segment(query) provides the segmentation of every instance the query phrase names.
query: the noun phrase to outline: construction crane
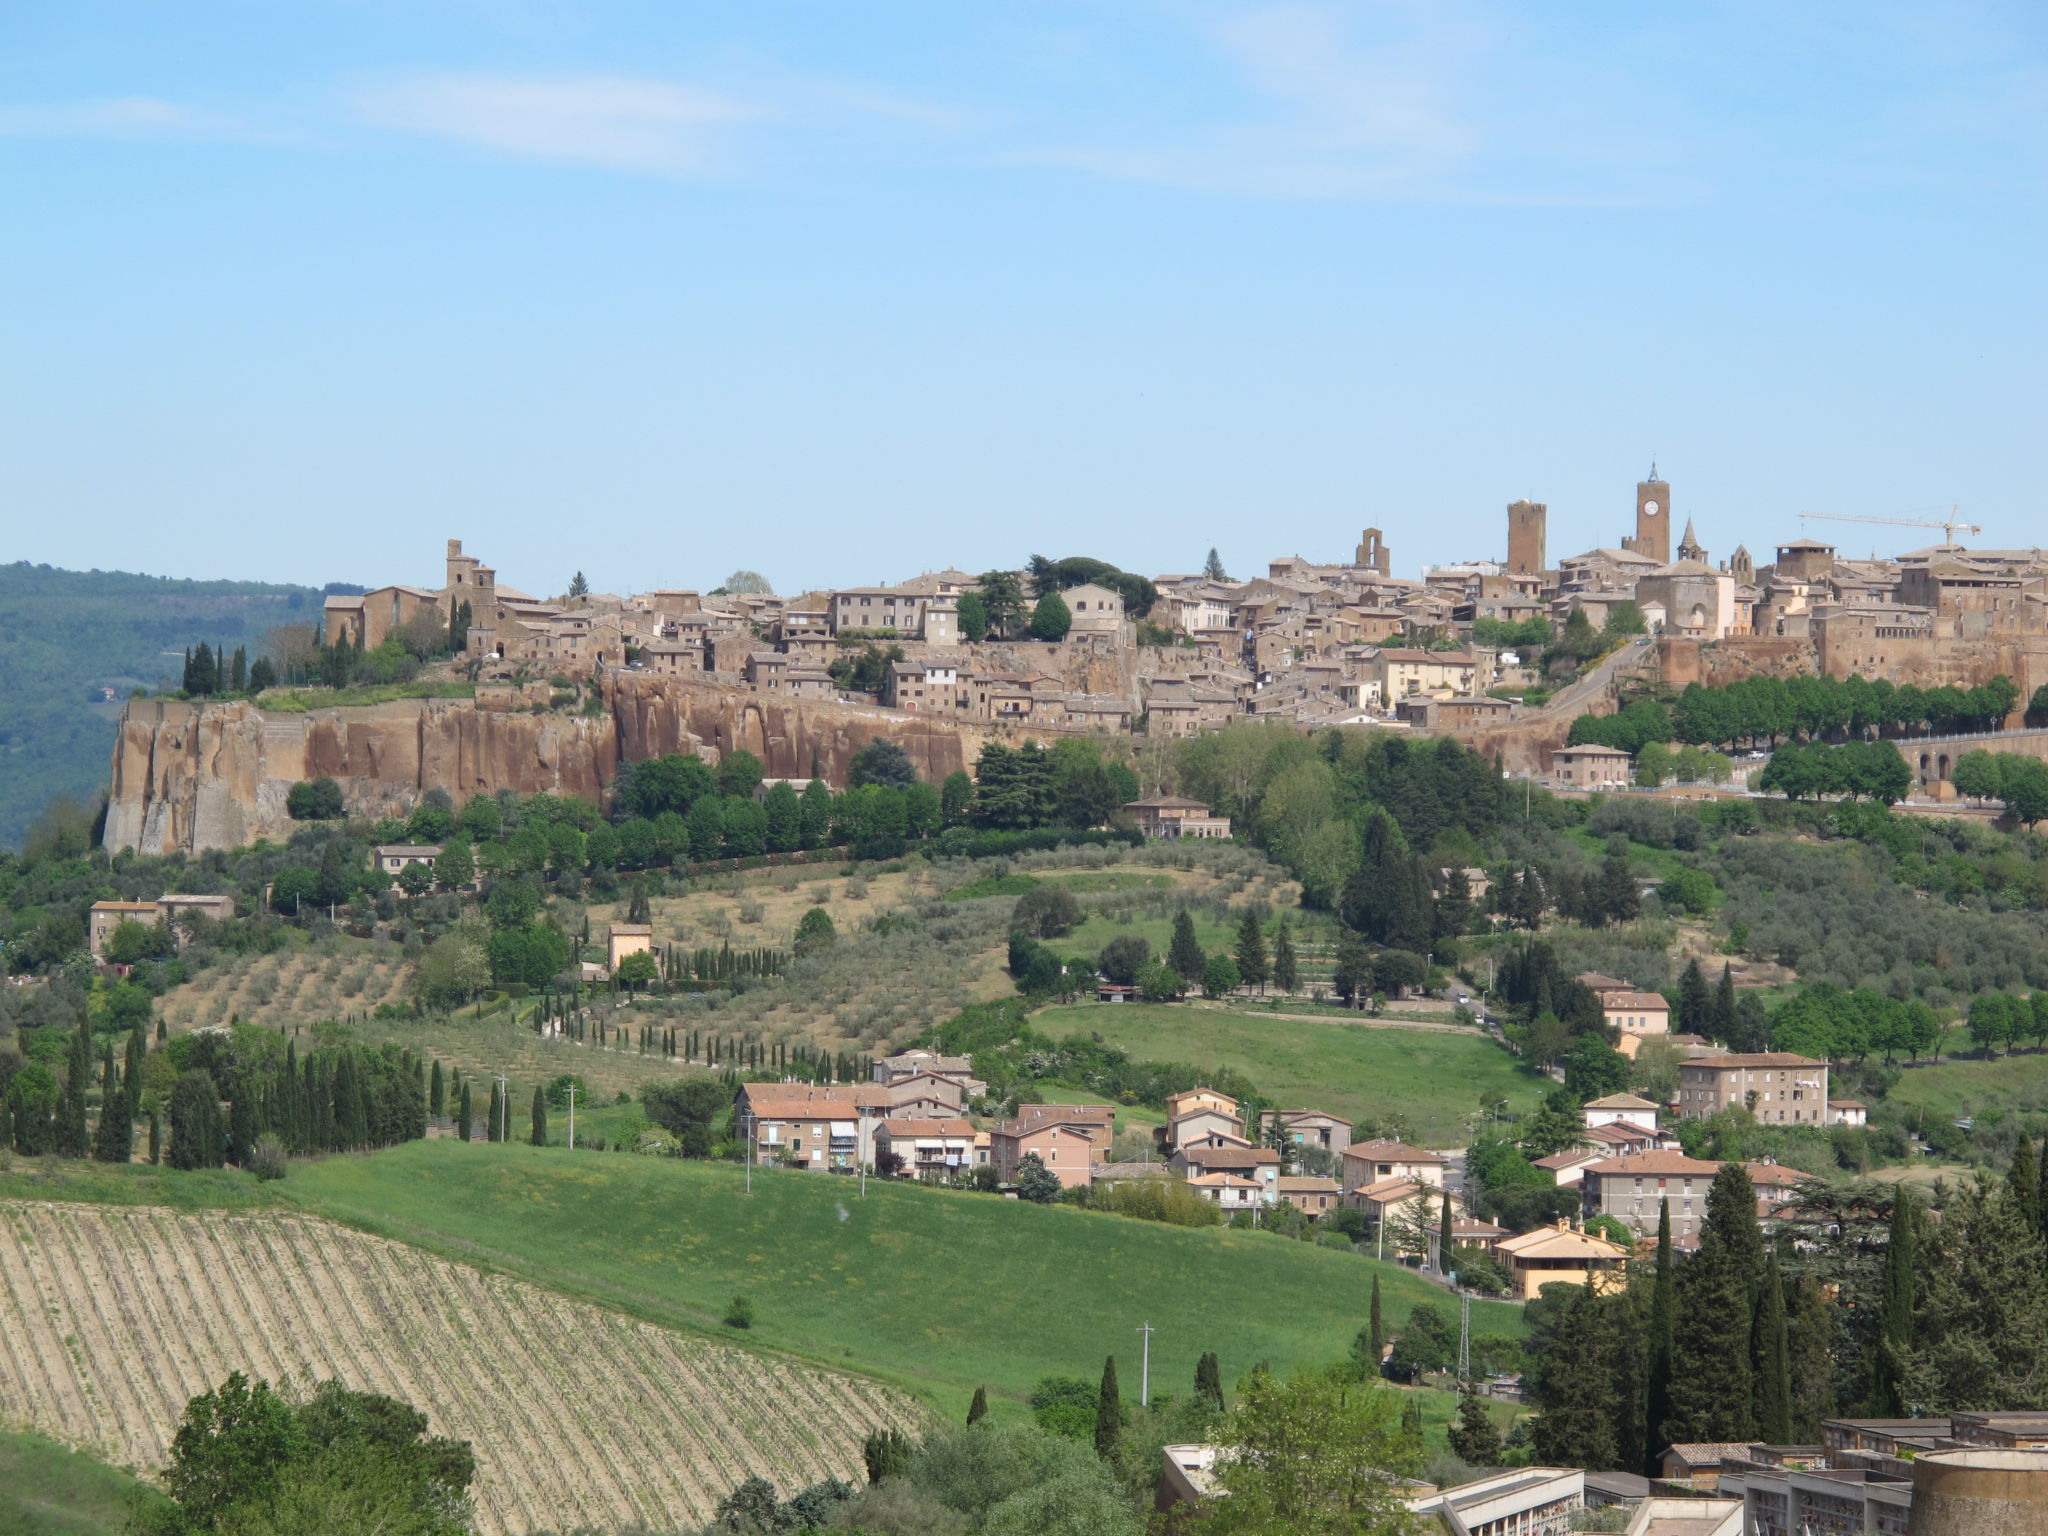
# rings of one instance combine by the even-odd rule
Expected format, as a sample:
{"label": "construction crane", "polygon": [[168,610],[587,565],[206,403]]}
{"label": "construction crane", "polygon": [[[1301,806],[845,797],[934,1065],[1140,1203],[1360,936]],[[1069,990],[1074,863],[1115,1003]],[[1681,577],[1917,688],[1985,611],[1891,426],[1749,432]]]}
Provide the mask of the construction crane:
{"label": "construction crane", "polygon": [[1958,508],[1950,506],[1950,518],[1937,520],[1842,514],[1798,514],[1801,520],[1826,520],[1908,527],[1941,528],[1945,534],[1945,543],[1954,545],[1956,532],[1960,530],[1972,535],[1982,534],[1981,526],[1964,522],[1954,516]]}

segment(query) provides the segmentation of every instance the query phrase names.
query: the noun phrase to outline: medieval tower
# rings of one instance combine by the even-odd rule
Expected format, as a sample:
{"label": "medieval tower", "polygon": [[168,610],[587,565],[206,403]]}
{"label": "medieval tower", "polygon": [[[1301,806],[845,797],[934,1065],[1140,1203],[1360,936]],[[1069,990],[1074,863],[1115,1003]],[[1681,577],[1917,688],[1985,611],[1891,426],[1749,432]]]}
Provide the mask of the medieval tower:
{"label": "medieval tower", "polygon": [[1660,565],[1671,563],[1671,528],[1670,485],[1658,477],[1654,463],[1648,479],[1636,485],[1636,534],[1623,539],[1623,548],[1656,560]]}
{"label": "medieval tower", "polygon": [[1508,505],[1508,548],[1507,571],[1517,574],[1536,574],[1545,570],[1547,505],[1523,499]]}

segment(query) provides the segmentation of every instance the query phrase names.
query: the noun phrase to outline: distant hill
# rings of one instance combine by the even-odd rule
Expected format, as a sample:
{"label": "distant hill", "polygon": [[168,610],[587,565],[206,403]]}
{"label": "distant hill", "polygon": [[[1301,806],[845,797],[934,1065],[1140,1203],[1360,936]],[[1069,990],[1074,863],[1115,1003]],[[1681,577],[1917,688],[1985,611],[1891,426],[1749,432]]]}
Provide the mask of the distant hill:
{"label": "distant hill", "polygon": [[119,704],[136,687],[177,686],[183,651],[200,643],[249,647],[252,659],[268,630],[277,624],[317,622],[323,595],[313,588],[256,582],[181,580],[121,572],[71,571],[19,562],[0,566],[0,846],[17,846],[38,814],[60,794],[86,799],[105,786]]}

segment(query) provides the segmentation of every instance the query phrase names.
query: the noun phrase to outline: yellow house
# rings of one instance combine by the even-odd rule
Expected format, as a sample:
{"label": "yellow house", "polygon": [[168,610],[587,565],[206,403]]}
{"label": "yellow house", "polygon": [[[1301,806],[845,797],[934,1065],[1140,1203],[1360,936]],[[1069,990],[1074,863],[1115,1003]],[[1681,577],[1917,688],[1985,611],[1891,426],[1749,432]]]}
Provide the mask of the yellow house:
{"label": "yellow house", "polygon": [[1542,1285],[1553,1283],[1591,1284],[1598,1293],[1625,1284],[1624,1264],[1631,1255],[1629,1247],[1574,1229],[1561,1220],[1554,1225],[1539,1228],[1499,1241],[1494,1247],[1495,1255],[1507,1264],[1515,1292],[1525,1300],[1538,1298]]}
{"label": "yellow house", "polygon": [[607,953],[607,970],[615,975],[623,959],[634,954],[653,952],[652,927],[646,924],[614,924],[609,926]]}

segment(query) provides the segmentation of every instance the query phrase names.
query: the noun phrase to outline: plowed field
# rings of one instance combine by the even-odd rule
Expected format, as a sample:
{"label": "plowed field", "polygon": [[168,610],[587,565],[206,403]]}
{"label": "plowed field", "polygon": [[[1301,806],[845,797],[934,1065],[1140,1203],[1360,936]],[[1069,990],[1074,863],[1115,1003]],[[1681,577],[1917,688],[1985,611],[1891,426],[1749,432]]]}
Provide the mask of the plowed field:
{"label": "plowed field", "polygon": [[831,1474],[859,1481],[861,1438],[878,1426],[912,1427],[913,1405],[885,1387],[680,1335],[311,1217],[266,1213],[210,1213],[0,1202],[0,1417],[138,1468],[161,1468],[185,1402],[236,1369],[274,1382],[334,1379],[406,1400],[430,1414],[434,1432],[470,1440],[478,1457],[477,1506],[482,1532],[700,1522],[735,1484],[757,1471],[789,1492]]}

